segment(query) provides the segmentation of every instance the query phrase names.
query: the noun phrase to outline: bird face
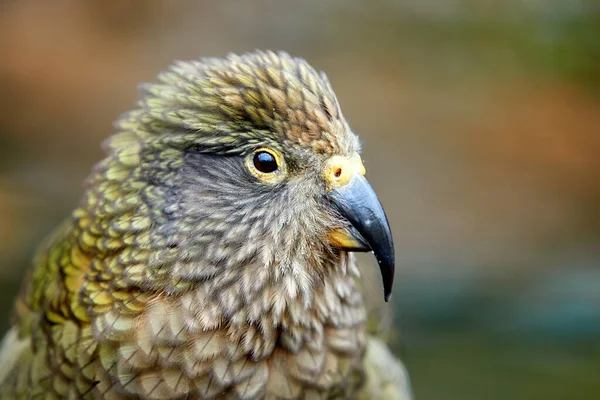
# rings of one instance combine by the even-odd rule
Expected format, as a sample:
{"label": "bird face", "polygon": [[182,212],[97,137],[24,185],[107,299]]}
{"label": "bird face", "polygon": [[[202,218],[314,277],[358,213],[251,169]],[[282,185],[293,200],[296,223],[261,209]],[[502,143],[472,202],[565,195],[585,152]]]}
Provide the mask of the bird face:
{"label": "bird face", "polygon": [[[222,60],[212,59],[177,64],[159,78],[162,83],[145,86],[146,97],[142,100],[140,109],[124,117],[119,124],[125,136],[133,131],[139,144],[142,171],[138,174],[161,189],[157,201],[163,217],[157,228],[169,248],[179,249],[178,260],[197,260],[194,270],[186,270],[187,278],[210,279],[221,274],[222,270],[239,270],[250,266],[266,269],[274,281],[293,278],[300,291],[307,291],[337,266],[345,264],[348,251],[373,251],[379,263],[383,280],[385,301],[390,298],[394,269],[394,247],[386,216],[374,192],[366,180],[357,137],[349,128],[326,77],[318,74],[304,60],[294,59],[285,54],[256,53]],[[107,144],[118,154],[124,149],[118,135]]]}

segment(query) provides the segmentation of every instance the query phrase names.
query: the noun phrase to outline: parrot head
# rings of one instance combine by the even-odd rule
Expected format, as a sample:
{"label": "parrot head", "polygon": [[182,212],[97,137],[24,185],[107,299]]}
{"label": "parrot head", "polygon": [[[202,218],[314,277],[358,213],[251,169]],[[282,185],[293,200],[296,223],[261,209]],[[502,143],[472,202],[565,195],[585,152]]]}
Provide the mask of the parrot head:
{"label": "parrot head", "polygon": [[[117,123],[118,132],[106,141],[109,155],[99,168],[104,168],[103,179],[116,181],[123,203],[130,196],[142,197],[143,218],[138,218],[137,211],[131,213],[128,227],[138,225],[137,235],[149,234],[146,246],[163,247],[165,251],[151,260],[155,267],[171,279],[189,282],[213,282],[215,288],[224,288],[233,283],[245,280],[240,298],[249,297],[265,282],[278,282],[287,299],[309,297],[312,288],[333,274],[356,274],[348,252],[372,250],[378,262],[382,277],[385,301],[390,298],[394,273],[394,248],[390,229],[383,208],[365,177],[358,139],[346,121],[326,76],[318,73],[303,60],[294,58],[284,53],[257,52],[240,56],[176,63],[154,83],[142,86],[143,96],[137,109],[123,116]],[[117,222],[109,222],[116,231],[119,227]]]}

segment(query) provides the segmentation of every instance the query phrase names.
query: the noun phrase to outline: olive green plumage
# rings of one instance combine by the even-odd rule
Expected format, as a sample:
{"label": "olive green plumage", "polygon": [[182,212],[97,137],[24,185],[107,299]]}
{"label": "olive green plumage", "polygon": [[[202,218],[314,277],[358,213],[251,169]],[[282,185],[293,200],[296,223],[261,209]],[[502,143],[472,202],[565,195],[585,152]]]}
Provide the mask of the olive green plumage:
{"label": "olive green plumage", "polygon": [[[122,117],[116,124],[117,132],[106,141],[107,156],[89,175],[81,205],[41,247],[16,302],[14,324],[0,348],[0,394],[2,398],[134,398],[262,399],[377,398],[408,399],[408,384],[403,370],[382,342],[366,333],[366,310],[356,279],[360,275],[352,254],[331,245],[331,231],[348,229],[348,224],[330,204],[321,172],[332,155],[349,156],[360,151],[357,137],[350,130],[327,79],[303,61],[284,54],[258,52],[241,56],[177,63],[155,83],[142,87],[144,94],[136,109]],[[253,155],[262,148],[275,158],[279,170],[265,174],[252,164]]]}

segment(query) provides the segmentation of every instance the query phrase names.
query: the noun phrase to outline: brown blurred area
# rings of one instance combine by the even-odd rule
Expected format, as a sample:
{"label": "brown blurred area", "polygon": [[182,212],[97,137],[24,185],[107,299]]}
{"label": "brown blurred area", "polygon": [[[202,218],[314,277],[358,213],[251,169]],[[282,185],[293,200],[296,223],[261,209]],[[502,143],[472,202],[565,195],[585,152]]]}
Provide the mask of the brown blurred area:
{"label": "brown blurred area", "polygon": [[417,399],[527,399],[598,398],[600,385],[600,160],[600,8],[595,1],[419,1],[415,0],[256,2],[138,1],[6,1],[0,2],[0,277],[2,321],[7,321],[12,299],[37,244],[78,203],[84,177],[103,154],[99,143],[112,132],[112,121],[135,104],[137,83],[149,81],[174,60],[264,49],[283,50],[305,59],[328,74],[352,128],[362,137],[367,174],[386,208],[396,238],[398,274],[394,304],[399,335],[396,342],[412,375]]}

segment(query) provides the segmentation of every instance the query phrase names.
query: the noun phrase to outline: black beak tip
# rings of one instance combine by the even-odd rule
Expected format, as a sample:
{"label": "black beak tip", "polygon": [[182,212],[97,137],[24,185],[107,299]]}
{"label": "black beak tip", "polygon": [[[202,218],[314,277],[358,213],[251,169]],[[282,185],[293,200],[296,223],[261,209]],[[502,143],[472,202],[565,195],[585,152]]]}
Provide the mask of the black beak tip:
{"label": "black beak tip", "polygon": [[392,294],[393,281],[394,279],[395,264],[393,256],[392,258],[386,262],[378,258],[378,263],[379,265],[383,283],[384,294],[384,298],[385,302],[389,302]]}

